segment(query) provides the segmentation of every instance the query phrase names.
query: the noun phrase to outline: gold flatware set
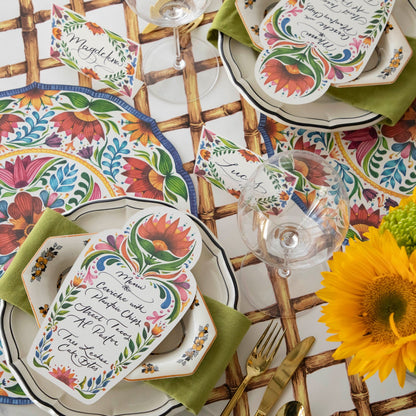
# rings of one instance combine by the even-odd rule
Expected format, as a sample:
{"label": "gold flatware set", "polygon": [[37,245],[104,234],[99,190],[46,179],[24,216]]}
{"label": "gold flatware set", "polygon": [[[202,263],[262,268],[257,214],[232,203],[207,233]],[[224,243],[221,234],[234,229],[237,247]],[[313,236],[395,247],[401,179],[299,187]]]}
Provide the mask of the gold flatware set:
{"label": "gold flatware set", "polygon": [[[268,368],[276,353],[279,348],[284,336],[284,332],[280,327],[276,333],[277,323],[271,329],[273,321],[270,323],[262,334],[248,357],[246,367],[247,374],[221,414],[221,416],[228,416],[234,407],[252,378],[265,372]],[[310,336],[298,343],[286,356],[282,362],[277,368],[267,387],[255,416],[264,416],[268,415],[270,411],[281,395],[284,389],[310,349],[315,340],[314,336]],[[305,411],[304,406],[299,402],[295,401],[291,401],[282,406],[278,411],[276,416],[305,416]]]}

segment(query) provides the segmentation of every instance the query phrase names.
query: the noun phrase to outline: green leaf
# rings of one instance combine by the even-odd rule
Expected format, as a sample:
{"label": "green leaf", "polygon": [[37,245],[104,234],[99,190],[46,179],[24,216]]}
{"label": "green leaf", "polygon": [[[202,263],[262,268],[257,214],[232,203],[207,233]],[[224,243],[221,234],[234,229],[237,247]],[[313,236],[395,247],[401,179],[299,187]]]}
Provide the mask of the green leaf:
{"label": "green leaf", "polygon": [[0,112],[4,110],[12,101],[13,103],[13,100],[9,99],[5,100],[1,100],[0,103]]}
{"label": "green leaf", "polygon": [[135,345],[133,341],[132,340],[131,338],[129,341],[129,348],[132,353],[133,353],[135,349]]}
{"label": "green leaf", "polygon": [[85,96],[78,93],[69,92],[67,93],[62,93],[61,95],[67,96],[75,107],[81,109],[81,108],[85,108],[89,106],[89,101]]}
{"label": "green leaf", "polygon": [[188,193],[187,188],[183,180],[180,178],[176,176],[167,176],[165,180],[165,185],[169,190],[177,195],[181,196],[183,199],[187,200],[188,196]]}
{"label": "green leaf", "polygon": [[5,389],[6,390],[13,393],[17,395],[24,396],[25,396],[25,394],[21,388],[18,384],[16,384],[14,385],[9,387],[7,386],[4,387]]}
{"label": "green leaf", "polygon": [[171,158],[171,157],[168,153],[163,150],[158,148],[159,158],[158,169],[162,175],[167,175],[171,173],[173,168],[173,164]]}
{"label": "green leaf", "polygon": [[99,99],[92,101],[89,106],[89,108],[95,112],[99,112],[106,113],[112,111],[119,111],[120,109],[117,105],[109,101],[100,99]]}
{"label": "green leaf", "polygon": [[66,14],[68,14],[71,18],[72,19],[76,22],[81,23],[85,23],[86,21],[86,19],[77,14],[72,12],[68,10],[65,10]]}
{"label": "green leaf", "polygon": [[68,59],[61,57],[60,56],[60,60],[65,63],[71,68],[76,70],[79,71],[79,67],[72,61]]}

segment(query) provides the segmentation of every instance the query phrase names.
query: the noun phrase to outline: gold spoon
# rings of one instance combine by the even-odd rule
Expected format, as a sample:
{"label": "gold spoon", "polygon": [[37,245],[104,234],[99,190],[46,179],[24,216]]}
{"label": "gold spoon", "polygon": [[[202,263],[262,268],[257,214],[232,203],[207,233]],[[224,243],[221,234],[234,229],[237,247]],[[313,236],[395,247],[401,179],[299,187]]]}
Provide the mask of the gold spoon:
{"label": "gold spoon", "polygon": [[276,416],[305,416],[305,409],[303,405],[300,402],[296,401],[290,401],[281,407],[276,414]]}
{"label": "gold spoon", "polygon": [[[204,13],[198,17],[198,18],[187,24],[183,25],[179,27],[179,32],[182,33],[187,33],[195,29],[202,21],[204,17]],[[161,28],[161,27],[152,23],[150,23],[143,29],[142,33],[145,34],[149,33],[153,31]]]}

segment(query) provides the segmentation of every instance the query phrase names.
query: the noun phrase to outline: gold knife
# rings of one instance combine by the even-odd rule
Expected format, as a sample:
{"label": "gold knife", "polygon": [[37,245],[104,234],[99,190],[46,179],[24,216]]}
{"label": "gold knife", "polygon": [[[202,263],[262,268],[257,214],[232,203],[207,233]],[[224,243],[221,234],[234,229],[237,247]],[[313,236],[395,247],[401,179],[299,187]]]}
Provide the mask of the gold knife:
{"label": "gold knife", "polygon": [[296,345],[294,349],[290,351],[275,372],[268,385],[255,416],[266,416],[278,399],[294,373],[310,349],[315,340],[316,339],[312,336],[306,338]]}

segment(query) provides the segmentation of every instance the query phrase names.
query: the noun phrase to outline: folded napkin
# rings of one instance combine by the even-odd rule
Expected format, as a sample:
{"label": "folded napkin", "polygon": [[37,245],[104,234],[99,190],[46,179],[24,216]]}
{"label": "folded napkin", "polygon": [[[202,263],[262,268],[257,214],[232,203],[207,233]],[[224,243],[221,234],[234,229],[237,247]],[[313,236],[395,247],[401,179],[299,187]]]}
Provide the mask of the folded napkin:
{"label": "folded napkin", "polygon": [[[154,380],[145,382],[164,392],[185,406],[190,412],[197,414],[202,408],[215,384],[221,376],[241,341],[251,324],[248,318],[239,312],[209,297],[204,297],[217,329],[217,337],[196,372],[191,376]],[[25,291],[21,276],[23,269],[36,252],[41,244],[49,237],[70,234],[78,234],[87,232],[57,212],[50,209],[46,209],[17,253],[4,275],[0,280],[0,298],[31,314],[32,310]]]}
{"label": "folded napkin", "polygon": [[[393,84],[362,87],[340,88],[332,87],[328,90],[328,94],[335,98],[343,101],[355,107],[382,115],[386,118],[381,122],[390,125],[395,125],[400,119],[412,103],[416,96],[416,39],[406,37],[414,53],[412,57],[407,64],[398,78]],[[218,32],[221,32],[237,41],[258,51],[258,50],[252,42],[235,6],[235,0],[225,0],[218,12],[208,32],[207,39],[217,47],[218,45]]]}
{"label": "folded napkin", "polygon": [[83,229],[70,221],[54,210],[47,208],[39,219],[26,239],[18,250],[14,258],[0,280],[0,298],[18,307],[27,313],[32,314],[32,310],[29,302],[26,293],[21,276],[24,269],[31,258],[33,257],[40,246],[48,237],[54,236],[86,233]]}

